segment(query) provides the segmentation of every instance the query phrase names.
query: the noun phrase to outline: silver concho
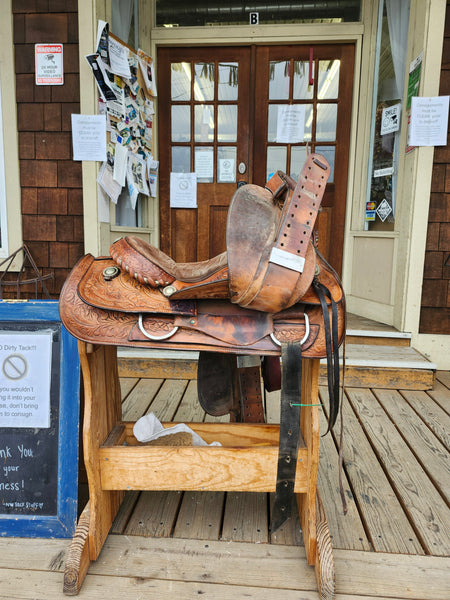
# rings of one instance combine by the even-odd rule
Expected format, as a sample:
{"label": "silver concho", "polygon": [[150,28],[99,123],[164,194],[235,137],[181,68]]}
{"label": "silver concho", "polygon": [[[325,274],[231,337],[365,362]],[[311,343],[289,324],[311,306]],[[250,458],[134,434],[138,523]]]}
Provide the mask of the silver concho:
{"label": "silver concho", "polygon": [[169,285],[169,286],[164,287],[162,291],[165,296],[168,297],[172,296],[177,290],[175,286],[173,286]]}
{"label": "silver concho", "polygon": [[105,281],[110,281],[116,277],[120,274],[120,270],[119,267],[115,266],[111,266],[106,268],[105,268],[103,272],[103,277]]}

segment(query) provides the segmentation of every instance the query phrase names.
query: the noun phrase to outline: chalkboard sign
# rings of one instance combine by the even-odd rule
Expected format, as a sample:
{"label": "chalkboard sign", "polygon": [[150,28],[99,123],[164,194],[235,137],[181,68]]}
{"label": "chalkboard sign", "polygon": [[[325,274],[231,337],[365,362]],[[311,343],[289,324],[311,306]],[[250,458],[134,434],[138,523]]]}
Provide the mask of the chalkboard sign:
{"label": "chalkboard sign", "polygon": [[30,537],[72,537],[75,530],[77,511],[80,370],[76,339],[69,334],[60,321],[57,301],[40,300],[21,302],[0,301],[0,535]]}

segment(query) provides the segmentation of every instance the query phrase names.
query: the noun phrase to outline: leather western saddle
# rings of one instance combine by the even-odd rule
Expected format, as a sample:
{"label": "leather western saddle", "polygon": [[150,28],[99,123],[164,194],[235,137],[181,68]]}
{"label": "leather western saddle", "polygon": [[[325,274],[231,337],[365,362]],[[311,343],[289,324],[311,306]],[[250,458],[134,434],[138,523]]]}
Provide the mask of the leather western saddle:
{"label": "leather western saddle", "polygon": [[[337,275],[312,244],[312,233],[330,170],[327,160],[317,154],[309,154],[297,183],[280,171],[263,188],[250,184],[236,189],[228,213],[225,252],[207,261],[181,264],[137,237],[129,236],[117,240],[110,249],[111,256],[96,258],[88,254],[79,261],[66,281],[60,296],[60,313],[63,324],[78,339],[88,342],[148,348],[189,349],[199,350],[198,381],[199,399],[204,409],[215,415],[230,412],[235,420],[244,420],[254,404],[262,406],[258,393],[248,393],[250,388],[260,391],[259,357],[272,361],[272,367],[282,363],[280,437],[280,455],[272,530],[278,528],[289,513],[289,495],[292,491],[298,445],[301,383],[301,358],[326,358],[328,365],[328,384],[330,400],[329,429],[333,426],[337,416],[339,403],[339,366],[338,349],[343,340],[345,329],[345,306],[343,290]],[[248,378],[236,378],[236,355],[241,362],[253,358],[251,375],[257,384],[250,386]],[[286,467],[285,455],[291,457]]]}

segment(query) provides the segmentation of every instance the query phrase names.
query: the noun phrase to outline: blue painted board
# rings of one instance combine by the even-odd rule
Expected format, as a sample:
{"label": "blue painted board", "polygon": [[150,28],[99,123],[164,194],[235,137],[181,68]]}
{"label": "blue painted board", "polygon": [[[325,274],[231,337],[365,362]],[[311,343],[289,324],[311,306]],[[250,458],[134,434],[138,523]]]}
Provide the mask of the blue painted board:
{"label": "blue painted board", "polygon": [[[58,300],[36,300],[21,302],[0,301],[0,536],[70,538],[74,534],[77,516],[80,379],[80,371],[77,340],[65,329],[59,318]],[[40,366],[42,358],[27,352],[33,345],[20,344],[20,340],[43,340],[42,335],[48,341],[47,369],[43,375],[41,394],[26,395],[28,390],[35,391],[27,380],[27,361],[35,361]],[[48,423],[39,427],[27,427],[27,419],[36,419],[33,409],[39,410],[39,400],[48,412]],[[39,376],[32,381],[39,387]],[[49,386],[49,393],[42,392]]]}

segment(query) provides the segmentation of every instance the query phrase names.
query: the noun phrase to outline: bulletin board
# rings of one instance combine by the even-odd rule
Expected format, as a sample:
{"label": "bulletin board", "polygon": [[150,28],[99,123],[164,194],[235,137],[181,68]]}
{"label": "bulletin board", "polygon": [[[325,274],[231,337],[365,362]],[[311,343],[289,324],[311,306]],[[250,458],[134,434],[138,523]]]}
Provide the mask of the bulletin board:
{"label": "bulletin board", "polygon": [[155,197],[157,188],[157,175],[159,163],[154,160],[152,152],[153,137],[154,100],[157,95],[153,59],[140,49],[134,49],[119,38],[110,33],[108,22],[98,21],[97,44],[95,52],[85,57],[91,68],[99,92],[98,113],[106,116],[106,159],[101,166],[97,180],[100,187],[113,203],[117,203],[123,188],[127,188],[132,208],[135,210],[138,194]]}
{"label": "bulletin board", "polygon": [[67,332],[59,318],[57,301],[36,300],[21,302],[0,301],[0,536],[67,538],[73,536],[77,518],[80,370],[76,339]]}

